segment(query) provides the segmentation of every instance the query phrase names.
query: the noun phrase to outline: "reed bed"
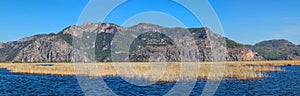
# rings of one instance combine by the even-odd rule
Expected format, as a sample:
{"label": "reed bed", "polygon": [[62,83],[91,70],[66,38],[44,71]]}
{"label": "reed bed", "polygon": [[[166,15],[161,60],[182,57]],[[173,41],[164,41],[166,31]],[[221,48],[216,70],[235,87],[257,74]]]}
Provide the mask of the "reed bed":
{"label": "reed bed", "polygon": [[162,62],[138,62],[132,63],[126,62],[104,63],[54,63],[53,66],[39,66],[39,63],[30,63],[14,64],[0,63],[0,68],[6,68],[14,73],[33,74],[57,75],[66,76],[82,75],[91,77],[119,76],[127,78],[136,78],[145,79],[151,81],[171,82],[179,80],[185,80],[190,81],[200,79],[217,79],[223,77],[228,78],[232,78],[240,80],[259,79],[265,77],[264,72],[274,72],[285,71],[275,66],[283,66],[289,64],[298,65],[300,61],[289,61],[291,62],[283,61],[279,62],[271,61],[256,62],[228,62],[223,66],[210,62],[195,63],[187,62],[170,62],[166,63]]}
{"label": "reed bed", "polygon": [[229,66],[298,66],[300,65],[300,61],[298,60],[274,60],[272,61],[237,61],[227,62],[225,63]]}

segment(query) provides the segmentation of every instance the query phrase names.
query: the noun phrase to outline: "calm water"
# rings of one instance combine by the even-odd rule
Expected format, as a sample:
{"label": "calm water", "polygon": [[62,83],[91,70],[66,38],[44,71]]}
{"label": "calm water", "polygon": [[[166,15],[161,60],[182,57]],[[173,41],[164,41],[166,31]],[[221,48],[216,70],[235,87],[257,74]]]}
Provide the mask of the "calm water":
{"label": "calm water", "polygon": [[[50,76],[36,75],[18,74],[14,74],[5,69],[0,69],[0,95],[30,95],[34,94],[45,95],[84,95],[77,81],[76,77],[72,76]],[[219,96],[228,95],[300,95],[300,66],[286,66],[281,68],[287,70],[284,72],[266,73],[268,77],[258,80],[239,81],[235,80],[226,80],[222,81],[215,95],[221,95]],[[174,85],[174,83],[157,83],[150,86],[143,87],[139,86],[135,86],[126,82],[120,78],[107,77],[103,79],[107,82],[106,83],[116,94],[121,95],[163,95],[167,93]],[[205,84],[205,80],[201,80],[196,83],[191,95],[200,95]]]}

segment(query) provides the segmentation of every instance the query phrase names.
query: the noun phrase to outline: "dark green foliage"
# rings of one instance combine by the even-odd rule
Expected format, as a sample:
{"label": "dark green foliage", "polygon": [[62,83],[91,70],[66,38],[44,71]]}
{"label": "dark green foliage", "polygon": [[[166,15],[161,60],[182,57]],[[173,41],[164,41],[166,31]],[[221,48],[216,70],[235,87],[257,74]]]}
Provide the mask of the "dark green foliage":
{"label": "dark green foliage", "polygon": [[61,31],[57,34],[59,36],[68,43],[68,44],[73,45],[72,42],[73,44],[73,36],[70,34],[64,34],[63,32],[69,29],[70,28],[72,27],[70,26],[66,28]]}
{"label": "dark green foliage", "polygon": [[56,34],[55,33],[52,33],[48,34],[48,36],[56,36]]}
{"label": "dark green foliage", "polygon": [[255,46],[249,46],[247,47],[257,52],[265,58],[265,59],[270,60],[281,60],[292,59],[294,58],[289,58],[289,56],[300,56],[300,48],[292,43],[286,40],[281,39],[279,40],[274,40],[264,41],[254,45]]}
{"label": "dark green foliage", "polygon": [[263,41],[259,43],[255,44],[255,46],[259,46],[270,47],[275,47],[273,48],[278,47],[283,47],[296,46],[294,44],[288,41],[283,39],[278,39],[280,40],[273,40]]}
{"label": "dark green foliage", "polygon": [[206,30],[209,30],[206,28],[189,28],[191,29],[187,29],[189,30],[191,34],[193,34],[195,38],[201,39],[205,39],[209,37],[208,36]]}
{"label": "dark green foliage", "polygon": [[[96,45],[95,43],[96,47],[95,53],[96,59],[97,61],[102,62],[107,58],[110,58],[111,56],[111,42],[114,36],[114,34],[110,33],[100,33],[99,35],[98,33],[96,40]],[[112,60],[107,60],[110,61]]]}
{"label": "dark green foliage", "polygon": [[72,38],[71,34],[64,34],[61,32],[57,35],[59,36],[69,44],[72,45],[73,41],[73,36]]}
{"label": "dark green foliage", "polygon": [[244,47],[244,45],[236,42],[227,38],[224,39],[226,39],[226,43],[228,48],[239,48]]}

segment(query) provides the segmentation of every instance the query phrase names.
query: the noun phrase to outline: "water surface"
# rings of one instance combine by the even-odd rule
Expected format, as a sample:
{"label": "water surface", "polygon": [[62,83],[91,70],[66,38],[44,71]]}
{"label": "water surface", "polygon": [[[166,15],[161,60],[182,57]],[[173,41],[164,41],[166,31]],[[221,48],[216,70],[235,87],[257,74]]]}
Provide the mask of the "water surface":
{"label": "water surface", "polygon": [[[9,70],[4,69],[0,69],[0,95],[30,95],[34,94],[45,95],[85,95],[79,85],[75,76],[62,76],[40,75],[16,74],[11,73]],[[237,80],[223,80],[220,85],[215,94],[219,96],[228,95],[300,95],[300,66],[285,66],[280,68],[287,70],[283,72],[274,72],[266,73],[267,77],[262,79],[241,81]],[[150,86],[136,86],[128,83],[119,77],[105,77],[106,84],[118,95],[163,95],[167,93],[173,87],[175,83],[156,83]],[[206,80],[198,80],[191,94],[192,95],[200,95],[204,87]]]}

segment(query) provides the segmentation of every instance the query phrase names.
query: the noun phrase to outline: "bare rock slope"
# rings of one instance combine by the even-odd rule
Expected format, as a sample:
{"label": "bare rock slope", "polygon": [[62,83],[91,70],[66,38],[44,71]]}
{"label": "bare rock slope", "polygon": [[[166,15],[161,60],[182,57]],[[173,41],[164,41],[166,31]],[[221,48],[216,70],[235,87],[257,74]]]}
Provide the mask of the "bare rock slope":
{"label": "bare rock slope", "polygon": [[[69,26],[57,34],[52,33],[48,34],[37,35],[11,42],[4,43],[0,43],[0,62],[71,62],[75,59],[82,61],[89,61],[90,57],[78,58],[74,58],[74,53],[81,54],[92,54],[98,62],[105,62],[112,61],[112,56],[111,54],[114,42],[113,41],[114,37],[118,34],[129,36],[121,38],[124,41],[132,41],[129,50],[128,58],[124,58],[124,61],[134,61],[138,62],[155,60],[156,61],[182,61],[181,54],[188,54],[189,58],[195,58],[201,61],[212,61],[212,44],[220,44],[224,47],[228,47],[224,51],[226,55],[225,58],[231,61],[258,60],[263,60],[264,58],[259,54],[250,49],[245,47],[240,44],[212,32],[207,28],[191,28],[187,29],[183,28],[167,28],[160,26],[151,24],[143,23],[130,27],[124,27],[109,23],[88,23],[81,26]],[[193,38],[193,42],[187,41],[179,36],[187,36],[183,34],[171,36],[165,33],[173,34],[182,32],[183,31],[189,32]],[[83,49],[77,46],[81,46],[92,49],[96,49],[91,53],[80,53],[79,49]],[[222,45],[222,43],[211,42],[208,38],[210,36],[218,41],[219,40],[223,40],[230,45]],[[197,49],[195,50],[197,51],[184,53],[180,49],[184,47]],[[92,41],[94,42],[75,43],[78,42],[86,41]],[[113,53],[120,53],[121,56],[121,52],[113,51]],[[87,46],[92,44],[94,46]],[[152,55],[156,53],[159,55]]]}

